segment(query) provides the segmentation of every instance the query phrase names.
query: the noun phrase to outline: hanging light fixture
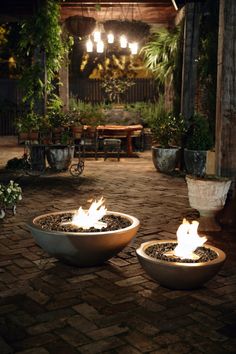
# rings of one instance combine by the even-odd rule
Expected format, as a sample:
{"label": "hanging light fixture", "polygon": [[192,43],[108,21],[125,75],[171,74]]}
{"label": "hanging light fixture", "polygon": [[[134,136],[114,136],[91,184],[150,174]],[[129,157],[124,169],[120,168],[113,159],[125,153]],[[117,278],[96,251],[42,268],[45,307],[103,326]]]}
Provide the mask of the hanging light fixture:
{"label": "hanging light fixture", "polygon": [[86,51],[89,53],[93,52],[93,43],[89,35],[89,38],[86,43]]}
{"label": "hanging light fixture", "polygon": [[120,40],[120,47],[122,48],[126,48],[128,43],[127,39],[125,35],[121,35]]}

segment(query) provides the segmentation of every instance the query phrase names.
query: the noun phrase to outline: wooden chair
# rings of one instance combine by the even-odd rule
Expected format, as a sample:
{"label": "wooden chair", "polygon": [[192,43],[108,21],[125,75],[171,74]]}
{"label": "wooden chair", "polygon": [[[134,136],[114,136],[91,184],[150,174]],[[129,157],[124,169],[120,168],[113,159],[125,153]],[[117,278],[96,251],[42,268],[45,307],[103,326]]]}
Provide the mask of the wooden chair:
{"label": "wooden chair", "polygon": [[113,138],[106,138],[103,140],[104,150],[104,162],[107,158],[107,156],[108,152],[117,153],[117,157],[118,161],[120,160],[121,144],[121,139]]}
{"label": "wooden chair", "polygon": [[89,126],[85,126],[87,127],[84,127],[81,138],[81,146],[82,154],[85,156],[87,152],[92,153],[94,153],[95,158],[97,161],[98,145],[98,137],[96,127]]}

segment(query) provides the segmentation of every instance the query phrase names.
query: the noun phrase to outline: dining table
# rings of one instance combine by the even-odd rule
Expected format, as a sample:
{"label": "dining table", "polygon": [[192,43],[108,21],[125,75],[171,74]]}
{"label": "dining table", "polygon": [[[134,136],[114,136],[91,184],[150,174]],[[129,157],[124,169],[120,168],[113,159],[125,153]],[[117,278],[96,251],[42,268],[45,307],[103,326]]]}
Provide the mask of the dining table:
{"label": "dining table", "polygon": [[131,157],[133,156],[132,139],[132,133],[140,131],[140,133],[142,132],[143,128],[143,126],[139,124],[135,125],[127,125],[129,126],[121,125],[101,125],[97,126],[97,128],[98,136],[102,138],[125,138],[127,142],[127,156]]}

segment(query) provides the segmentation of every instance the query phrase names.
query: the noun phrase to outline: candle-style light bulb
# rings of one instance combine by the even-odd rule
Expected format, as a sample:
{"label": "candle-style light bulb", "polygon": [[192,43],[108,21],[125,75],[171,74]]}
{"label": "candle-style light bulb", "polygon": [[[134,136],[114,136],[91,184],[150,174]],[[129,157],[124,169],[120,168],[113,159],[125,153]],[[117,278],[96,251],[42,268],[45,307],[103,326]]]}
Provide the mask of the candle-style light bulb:
{"label": "candle-style light bulb", "polygon": [[101,39],[97,44],[97,53],[103,53],[104,51],[104,43]]}
{"label": "candle-style light bulb", "polygon": [[110,32],[109,34],[108,32],[107,39],[109,44],[113,44],[114,42],[114,34]]}
{"label": "candle-style light bulb", "polygon": [[93,34],[94,40],[97,44],[101,39],[101,32],[99,30],[95,30]]}
{"label": "candle-style light bulb", "polygon": [[120,47],[122,48],[126,48],[127,47],[127,43],[128,43],[127,39],[125,35],[121,35],[120,40]]}
{"label": "candle-style light bulb", "polygon": [[132,53],[134,55],[138,53],[138,43],[137,42],[133,42],[129,44],[129,47],[131,51],[131,55]]}
{"label": "candle-style light bulb", "polygon": [[93,43],[91,39],[89,38],[86,43],[86,50],[89,54],[89,52],[93,52]]}

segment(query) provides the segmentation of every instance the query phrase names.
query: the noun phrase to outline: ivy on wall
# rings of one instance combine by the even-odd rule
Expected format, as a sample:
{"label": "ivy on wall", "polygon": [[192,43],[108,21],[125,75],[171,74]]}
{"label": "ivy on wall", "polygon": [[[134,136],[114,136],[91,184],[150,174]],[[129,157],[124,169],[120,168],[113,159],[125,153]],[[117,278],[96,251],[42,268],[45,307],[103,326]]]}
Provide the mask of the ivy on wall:
{"label": "ivy on wall", "polygon": [[72,44],[72,38],[68,36],[66,38],[62,38],[61,27],[59,23],[60,7],[56,0],[47,0],[38,10],[32,18],[28,19],[21,24],[19,45],[18,52],[18,61],[22,71],[22,74],[20,82],[24,90],[24,96],[23,101],[28,103],[32,110],[35,106],[37,101],[42,99],[45,94],[50,99],[55,92],[58,73],[64,59]]}

